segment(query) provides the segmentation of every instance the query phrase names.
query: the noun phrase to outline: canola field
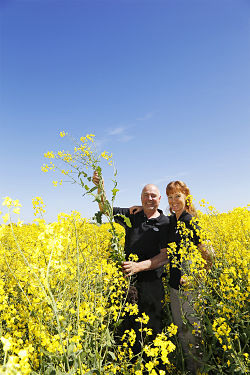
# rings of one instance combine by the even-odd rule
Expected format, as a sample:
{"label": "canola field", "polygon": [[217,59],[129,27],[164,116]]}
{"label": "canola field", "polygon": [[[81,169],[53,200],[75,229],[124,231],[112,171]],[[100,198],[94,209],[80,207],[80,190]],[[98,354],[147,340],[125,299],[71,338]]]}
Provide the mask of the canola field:
{"label": "canola field", "polygon": [[[60,137],[70,136],[75,145],[72,151],[49,151],[43,155],[47,160],[40,169],[45,172],[60,173],[52,182],[55,187],[63,183],[62,178],[66,178],[77,184],[98,203],[102,202],[109,223],[101,224],[100,212],[95,215],[95,222],[91,222],[75,211],[70,214],[59,213],[56,222],[46,223],[43,217],[45,206],[41,197],[33,198],[34,222],[25,225],[19,218],[21,204],[7,196],[3,202],[1,217],[3,223],[0,227],[0,374],[11,375],[70,375],[77,374],[114,375],[144,374],[159,375],[183,375],[187,374],[177,334],[177,327],[173,325],[169,306],[168,267],[166,267],[165,285],[166,297],[165,302],[164,330],[154,340],[150,339],[151,332],[147,325],[148,318],[145,314],[139,315],[137,305],[128,295],[133,286],[133,278],[124,277],[120,267],[123,259],[124,230],[114,220],[112,208],[118,191],[116,177],[117,172],[111,154],[104,151],[99,155],[96,150],[93,133],[76,140],[62,130]],[[198,218],[202,229],[200,237],[213,254],[213,265],[207,271],[198,249],[184,241],[180,249],[183,262],[187,289],[191,291],[194,301],[195,312],[199,326],[188,326],[184,315],[183,322],[199,339],[199,362],[202,375],[249,374],[249,311],[250,217],[249,206],[235,209],[227,213],[220,213],[201,200],[201,204],[206,213],[199,212]],[[135,340],[135,331],[120,332],[119,327],[126,314],[133,316],[140,323],[142,352],[135,358],[131,349]],[[103,161],[108,168],[113,168],[112,200],[103,202],[104,186],[102,182]],[[93,171],[97,171],[101,182],[99,186],[93,186],[92,179]],[[169,253],[173,250],[169,244]]]}
{"label": "canola field", "polygon": [[[137,314],[137,306],[126,301],[126,295],[130,281],[124,277],[118,264],[111,259],[112,232],[110,223],[97,225],[81,217],[77,211],[69,215],[60,213],[56,222],[48,224],[41,218],[29,224],[24,224],[19,220],[17,224],[11,224],[10,217],[19,213],[19,202],[5,197],[2,216],[5,223],[0,228],[0,313],[1,317],[0,374],[104,374],[133,374],[140,375],[146,372],[150,374],[185,374],[181,350],[176,337],[176,328],[171,322],[168,298],[168,284],[166,275],[165,329],[151,344],[146,316],[138,316],[145,338],[142,352],[135,362],[131,349],[134,338],[134,332],[127,332],[118,339],[119,325],[125,314]],[[205,214],[199,213],[199,220],[205,232],[208,245],[214,249],[214,264],[209,272],[193,271],[187,276],[196,294],[196,310],[202,325],[197,330],[202,339],[202,348],[203,374],[249,374],[249,249],[250,219],[249,206],[221,214],[212,210]],[[124,241],[124,233],[122,228],[115,224],[115,232],[121,247]],[[43,201],[38,199],[33,202],[38,212],[43,210]],[[163,363],[165,367],[158,370],[159,363]]]}

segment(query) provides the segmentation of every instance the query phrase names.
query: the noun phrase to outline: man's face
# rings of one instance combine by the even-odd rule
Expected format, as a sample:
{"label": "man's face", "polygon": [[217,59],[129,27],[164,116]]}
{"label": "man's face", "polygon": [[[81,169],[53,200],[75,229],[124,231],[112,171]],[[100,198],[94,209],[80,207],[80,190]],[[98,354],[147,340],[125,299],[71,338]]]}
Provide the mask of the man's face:
{"label": "man's face", "polygon": [[149,184],[151,185],[146,185],[143,189],[141,195],[141,200],[144,212],[145,210],[147,211],[151,210],[154,211],[158,209],[161,197],[158,188],[154,185],[153,185]]}

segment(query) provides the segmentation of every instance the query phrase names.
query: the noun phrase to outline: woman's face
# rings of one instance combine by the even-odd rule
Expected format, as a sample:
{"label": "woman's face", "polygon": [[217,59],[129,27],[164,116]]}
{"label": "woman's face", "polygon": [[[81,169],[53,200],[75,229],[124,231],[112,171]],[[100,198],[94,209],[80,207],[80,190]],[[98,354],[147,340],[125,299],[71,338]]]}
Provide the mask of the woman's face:
{"label": "woman's face", "polygon": [[176,216],[179,217],[184,210],[185,209],[186,201],[186,195],[179,191],[174,191],[176,192],[173,192],[168,195],[168,199],[169,205],[171,210],[175,212]]}

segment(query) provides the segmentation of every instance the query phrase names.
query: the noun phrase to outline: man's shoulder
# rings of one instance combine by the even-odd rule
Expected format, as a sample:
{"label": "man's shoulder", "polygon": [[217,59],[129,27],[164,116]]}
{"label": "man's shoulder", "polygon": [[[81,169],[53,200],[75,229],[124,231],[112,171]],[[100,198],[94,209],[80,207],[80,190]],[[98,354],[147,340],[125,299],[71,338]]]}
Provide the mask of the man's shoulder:
{"label": "man's shoulder", "polygon": [[113,207],[113,213],[114,215],[121,214],[127,216],[129,216],[129,208],[115,207]]}
{"label": "man's shoulder", "polygon": [[129,212],[129,208],[113,207],[113,211],[114,219],[115,222],[121,225],[127,230],[133,226],[133,222],[132,224],[133,219],[130,213]]}

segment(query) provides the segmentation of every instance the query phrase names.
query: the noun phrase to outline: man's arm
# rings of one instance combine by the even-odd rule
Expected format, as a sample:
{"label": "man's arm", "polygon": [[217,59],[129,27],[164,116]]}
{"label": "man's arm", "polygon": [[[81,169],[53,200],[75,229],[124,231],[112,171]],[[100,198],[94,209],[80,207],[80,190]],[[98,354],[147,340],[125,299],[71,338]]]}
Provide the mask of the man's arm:
{"label": "man's arm", "polygon": [[161,249],[160,253],[155,256],[152,258],[144,261],[138,262],[129,261],[123,262],[122,266],[124,273],[128,276],[130,276],[139,272],[151,270],[153,270],[163,265],[168,263],[169,261],[166,248],[162,249]]}
{"label": "man's arm", "polygon": [[107,208],[105,207],[105,203],[107,200],[105,191],[104,187],[104,183],[103,179],[99,176],[97,171],[94,171],[92,179],[93,183],[98,187],[98,194],[101,194],[101,201],[98,202],[100,212],[104,214],[107,214]]}

